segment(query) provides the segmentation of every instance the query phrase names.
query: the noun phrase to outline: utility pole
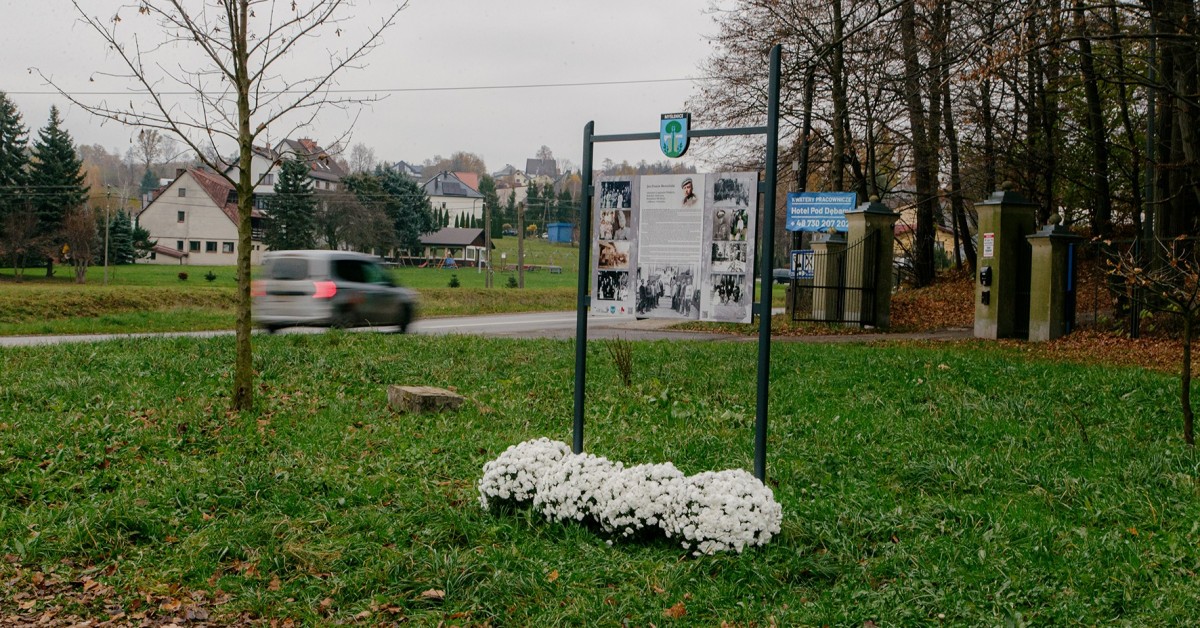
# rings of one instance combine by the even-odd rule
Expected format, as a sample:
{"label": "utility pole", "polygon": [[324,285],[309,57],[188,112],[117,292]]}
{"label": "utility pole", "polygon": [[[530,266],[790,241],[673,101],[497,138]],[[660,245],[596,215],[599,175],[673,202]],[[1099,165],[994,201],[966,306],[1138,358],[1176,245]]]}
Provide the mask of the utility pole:
{"label": "utility pole", "polygon": [[486,199],[483,204],[485,241],[485,252],[487,267],[485,278],[485,288],[493,288],[493,269],[491,265],[491,216]]}
{"label": "utility pole", "polygon": [[524,221],[524,213],[525,205],[524,202],[517,204],[518,242],[518,287],[524,289],[524,240],[525,236]]}
{"label": "utility pole", "polygon": [[106,186],[106,217],[105,228],[104,251],[104,279],[103,284],[107,286],[108,282],[109,248],[109,233],[111,222],[111,201],[112,191],[111,186]]}

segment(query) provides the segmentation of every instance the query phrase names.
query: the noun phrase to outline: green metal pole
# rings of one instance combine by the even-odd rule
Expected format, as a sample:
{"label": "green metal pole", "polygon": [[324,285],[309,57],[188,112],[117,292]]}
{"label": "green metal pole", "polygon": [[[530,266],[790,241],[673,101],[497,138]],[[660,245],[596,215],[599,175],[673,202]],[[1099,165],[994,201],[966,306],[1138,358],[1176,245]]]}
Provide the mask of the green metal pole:
{"label": "green metal pole", "polygon": [[766,167],[763,217],[764,221],[762,251],[759,277],[761,298],[759,310],[759,349],[755,436],[754,475],[766,483],[766,454],[768,419],[768,404],[770,373],[770,357],[774,244],[775,229],[780,67],[781,46],[776,44],[770,52],[770,65],[766,157]]}
{"label": "green metal pole", "polygon": [[574,408],[573,438],[572,449],[573,453],[582,453],[583,449],[585,389],[586,383],[587,319],[590,302],[588,295],[590,284],[590,259],[592,183],[592,173],[594,121],[589,121],[584,128],[581,198],[579,219],[580,223],[579,258],[577,292],[577,315]]}

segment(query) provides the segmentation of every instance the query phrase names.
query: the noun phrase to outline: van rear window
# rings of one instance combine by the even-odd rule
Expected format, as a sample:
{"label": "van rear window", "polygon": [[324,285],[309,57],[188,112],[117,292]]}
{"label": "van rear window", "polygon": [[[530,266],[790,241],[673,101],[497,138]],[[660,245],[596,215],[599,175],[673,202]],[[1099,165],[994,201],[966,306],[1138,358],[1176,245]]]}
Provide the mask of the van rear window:
{"label": "van rear window", "polygon": [[265,270],[268,277],[277,280],[299,280],[308,278],[308,260],[301,258],[294,258],[287,257],[270,260],[267,264]]}

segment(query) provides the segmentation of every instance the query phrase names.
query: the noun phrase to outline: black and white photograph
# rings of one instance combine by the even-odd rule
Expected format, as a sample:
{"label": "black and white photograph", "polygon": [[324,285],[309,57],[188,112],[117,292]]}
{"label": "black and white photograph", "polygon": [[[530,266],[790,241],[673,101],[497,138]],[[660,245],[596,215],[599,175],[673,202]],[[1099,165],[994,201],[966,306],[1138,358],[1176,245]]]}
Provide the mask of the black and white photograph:
{"label": "black and white photograph", "polygon": [[697,279],[698,269],[695,265],[673,265],[651,265],[638,269],[638,281],[635,310],[638,315],[659,318],[699,318],[700,283]]}
{"label": "black and white photograph", "polygon": [[598,233],[598,240],[630,240],[632,235],[632,210],[601,210],[600,215]]}
{"label": "black and white photograph", "polygon": [[630,273],[626,271],[599,271],[597,278],[597,288],[596,299],[603,301],[623,301],[628,297],[629,281],[629,277]]}
{"label": "black and white photograph", "polygon": [[747,248],[745,243],[737,242],[713,242],[710,269],[711,273],[744,273],[746,269]]}
{"label": "black and white photograph", "polygon": [[739,207],[732,210],[732,216],[730,228],[730,240],[737,241],[746,241],[749,228],[749,214],[746,208]]}
{"label": "black and white photograph", "polygon": [[710,320],[727,320],[731,321],[744,320],[747,316],[750,303],[750,290],[746,288],[745,276],[740,274],[716,274],[710,276],[708,300],[706,300],[708,311],[703,314],[704,318]]}
{"label": "black and white photograph", "polygon": [[738,178],[720,177],[715,180],[713,188],[714,198],[715,202],[721,204],[734,204],[740,206],[749,206],[751,192],[746,182]]}
{"label": "black and white photograph", "polygon": [[629,268],[630,242],[607,241],[609,242],[599,242],[599,252],[597,257],[599,269],[610,270],[623,270]]}
{"label": "black and white photograph", "polygon": [[733,209],[719,208],[712,213],[712,241],[716,242],[723,241],[728,241],[732,239]]}
{"label": "black and white photograph", "polygon": [[629,181],[608,181],[601,182],[600,193],[600,208],[605,209],[630,208],[632,196],[632,183]]}

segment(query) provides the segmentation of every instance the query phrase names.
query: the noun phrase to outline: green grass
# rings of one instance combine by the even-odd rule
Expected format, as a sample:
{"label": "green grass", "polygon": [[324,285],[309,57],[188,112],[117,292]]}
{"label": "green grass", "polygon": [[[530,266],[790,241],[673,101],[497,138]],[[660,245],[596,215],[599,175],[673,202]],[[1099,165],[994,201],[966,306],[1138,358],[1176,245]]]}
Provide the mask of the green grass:
{"label": "green grass", "polygon": [[[235,267],[181,266],[140,264],[109,267],[108,283],[104,283],[104,267],[90,266],[86,284],[75,284],[70,267],[57,267],[54,278],[45,278],[43,269],[28,269],[22,282],[15,282],[12,269],[0,269],[0,335],[122,333],[232,329],[236,315],[236,271]],[[507,279],[516,273],[495,272],[493,288],[485,288],[485,275],[472,268],[461,268],[455,271],[406,267],[392,271],[398,282],[421,291],[421,315],[428,317],[535,311],[570,310],[576,308],[576,270],[578,249],[533,239],[527,243],[527,263],[562,265],[562,274],[552,274],[543,269],[525,274],[525,290],[507,289]],[[516,239],[497,240],[497,251],[512,249],[511,262],[516,263]],[[451,275],[458,277],[460,287],[449,288]],[[204,278],[210,271],[217,277],[211,282]],[[188,280],[179,280],[179,272],[187,272]]]}
{"label": "green grass", "polygon": [[[481,466],[513,443],[542,435],[570,441],[573,346],[571,342],[334,333],[256,338],[257,409],[243,416],[227,414],[233,339],[140,340],[0,351],[0,544],[0,579],[27,587],[32,573],[53,571],[76,583],[85,574],[112,589],[109,612],[203,593],[216,620],[253,615],[309,623],[345,621],[372,610],[368,623],[406,618],[414,624],[589,625],[752,625],[1022,625],[1188,625],[1200,617],[1200,461],[1181,443],[1174,378],[1144,371],[1026,361],[1021,353],[985,344],[927,347],[779,345],[774,346],[768,474],[786,514],[782,532],[769,546],[739,554],[690,560],[668,543],[613,545],[578,526],[549,524],[529,512],[485,513],[474,500]],[[636,343],[633,388],[623,388],[603,346],[589,346],[587,450],[629,463],[673,461],[686,472],[751,466],[756,354],[752,343]],[[451,385],[471,399],[459,412],[399,417],[384,408],[388,384]],[[105,619],[103,602],[73,606],[74,612]],[[662,612],[681,601],[688,615],[673,623]],[[15,614],[16,601],[0,595],[0,618]],[[443,603],[421,598],[431,588],[445,591]]]}

